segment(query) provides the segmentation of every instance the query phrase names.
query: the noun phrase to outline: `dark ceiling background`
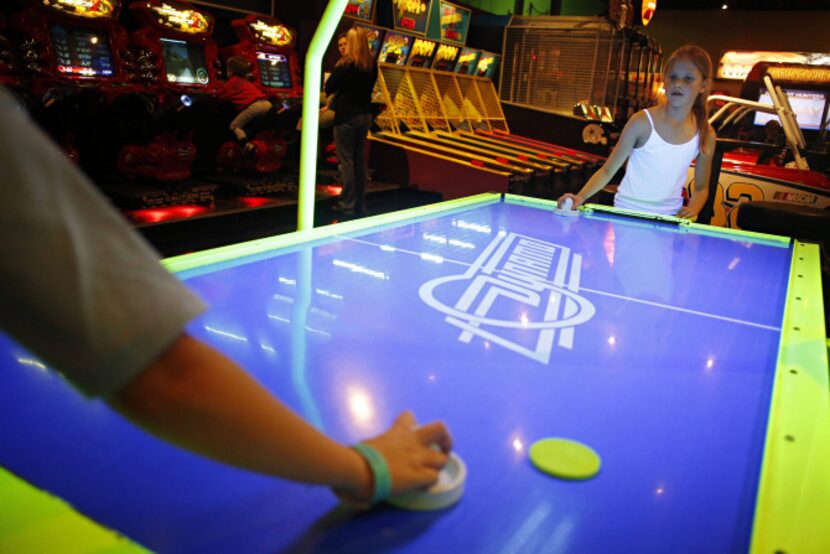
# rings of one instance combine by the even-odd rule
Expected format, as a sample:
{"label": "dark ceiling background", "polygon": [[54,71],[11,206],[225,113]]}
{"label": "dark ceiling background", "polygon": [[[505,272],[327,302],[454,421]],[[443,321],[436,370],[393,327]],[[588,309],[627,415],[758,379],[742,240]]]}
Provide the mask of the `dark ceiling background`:
{"label": "dark ceiling background", "polygon": [[730,10],[788,11],[797,10],[830,11],[830,0],[657,0],[657,10],[720,10],[725,3]]}

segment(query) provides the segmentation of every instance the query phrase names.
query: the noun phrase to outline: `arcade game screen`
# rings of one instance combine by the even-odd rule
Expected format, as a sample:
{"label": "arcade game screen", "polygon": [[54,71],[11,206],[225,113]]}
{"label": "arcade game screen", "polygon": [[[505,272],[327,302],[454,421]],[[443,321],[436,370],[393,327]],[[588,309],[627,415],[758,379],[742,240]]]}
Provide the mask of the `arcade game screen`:
{"label": "arcade game screen", "polygon": [[408,65],[415,67],[419,67],[430,68],[437,48],[437,43],[426,39],[416,38],[411,49],[411,53]]}
{"label": "arcade game screen", "polygon": [[433,69],[443,71],[453,71],[456,64],[455,62],[460,50],[458,47],[444,44],[439,44],[432,66]]}
{"label": "arcade game screen", "polygon": [[161,38],[163,57],[167,75],[167,80],[171,83],[194,84],[203,85],[209,83],[209,76],[203,46],[197,43],[190,43],[186,41]]}
{"label": "arcade game screen", "polygon": [[111,76],[114,72],[108,37],[105,32],[81,28],[69,27],[55,24],[51,26],[51,37],[57,63],[57,70],[61,73],[85,77],[102,76]]}
{"label": "arcade game screen", "polygon": [[[819,91],[786,89],[783,91],[787,94],[791,107],[796,115],[799,126],[805,130],[819,130],[822,122],[821,120],[827,100],[827,93]],[[769,121],[773,119],[777,119],[777,115],[765,113],[756,112],[754,121],[755,125],[764,125]],[[768,92],[764,91],[757,100],[762,103],[771,104],[772,100]]]}
{"label": "arcade game screen", "polygon": [[457,60],[455,72],[461,74],[471,74],[475,71],[477,64],[480,52],[476,50],[468,48],[463,48]]}
{"label": "arcade game screen", "polygon": [[378,59],[378,63],[384,63],[395,64],[401,66],[405,65],[407,59],[413,42],[414,37],[391,31],[388,31],[381,47]]}
{"label": "arcade game screen", "polygon": [[354,24],[354,27],[362,29],[367,33],[369,44],[370,52],[374,60],[377,60],[378,54],[380,50],[383,39],[385,35],[385,29],[368,25]]}
{"label": "arcade game screen", "polygon": [[280,54],[261,52],[257,51],[257,59],[260,75],[262,85],[267,87],[284,89],[292,87],[290,68],[287,56]]}
{"label": "arcade game screen", "polygon": [[498,56],[487,52],[482,52],[477,64],[475,74],[480,77],[493,78],[497,64]]}

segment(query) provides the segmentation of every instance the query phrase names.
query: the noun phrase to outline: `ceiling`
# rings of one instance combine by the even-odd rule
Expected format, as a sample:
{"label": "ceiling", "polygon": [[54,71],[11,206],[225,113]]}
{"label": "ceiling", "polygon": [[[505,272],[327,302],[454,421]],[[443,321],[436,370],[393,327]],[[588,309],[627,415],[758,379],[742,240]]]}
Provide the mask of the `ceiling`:
{"label": "ceiling", "polygon": [[720,10],[725,3],[730,10],[790,11],[799,10],[830,11],[830,0],[657,0],[657,9],[676,10]]}

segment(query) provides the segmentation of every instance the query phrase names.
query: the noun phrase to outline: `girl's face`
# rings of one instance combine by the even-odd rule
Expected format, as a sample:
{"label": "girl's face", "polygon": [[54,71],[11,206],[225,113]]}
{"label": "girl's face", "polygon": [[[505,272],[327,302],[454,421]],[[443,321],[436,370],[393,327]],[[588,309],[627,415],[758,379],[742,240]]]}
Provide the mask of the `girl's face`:
{"label": "girl's face", "polygon": [[678,105],[693,104],[699,93],[705,90],[708,84],[701,73],[691,61],[686,59],[681,58],[674,61],[672,65],[667,72],[665,84],[666,94],[667,101],[672,105]]}

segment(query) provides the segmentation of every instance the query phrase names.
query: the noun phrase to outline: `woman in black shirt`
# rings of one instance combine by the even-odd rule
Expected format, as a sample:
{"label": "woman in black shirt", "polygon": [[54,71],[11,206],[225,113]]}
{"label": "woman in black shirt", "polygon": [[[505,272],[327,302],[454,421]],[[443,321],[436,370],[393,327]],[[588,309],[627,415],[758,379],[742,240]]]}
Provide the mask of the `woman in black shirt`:
{"label": "woman in black shirt", "polygon": [[325,89],[326,95],[334,94],[333,107],[335,113],[334,128],[334,135],[343,188],[339,200],[334,209],[345,214],[364,214],[366,210],[366,161],[365,156],[366,140],[372,117],[371,95],[377,76],[377,69],[370,54],[367,34],[361,29],[353,28],[348,31],[346,38],[346,53],[337,64],[326,83]]}

